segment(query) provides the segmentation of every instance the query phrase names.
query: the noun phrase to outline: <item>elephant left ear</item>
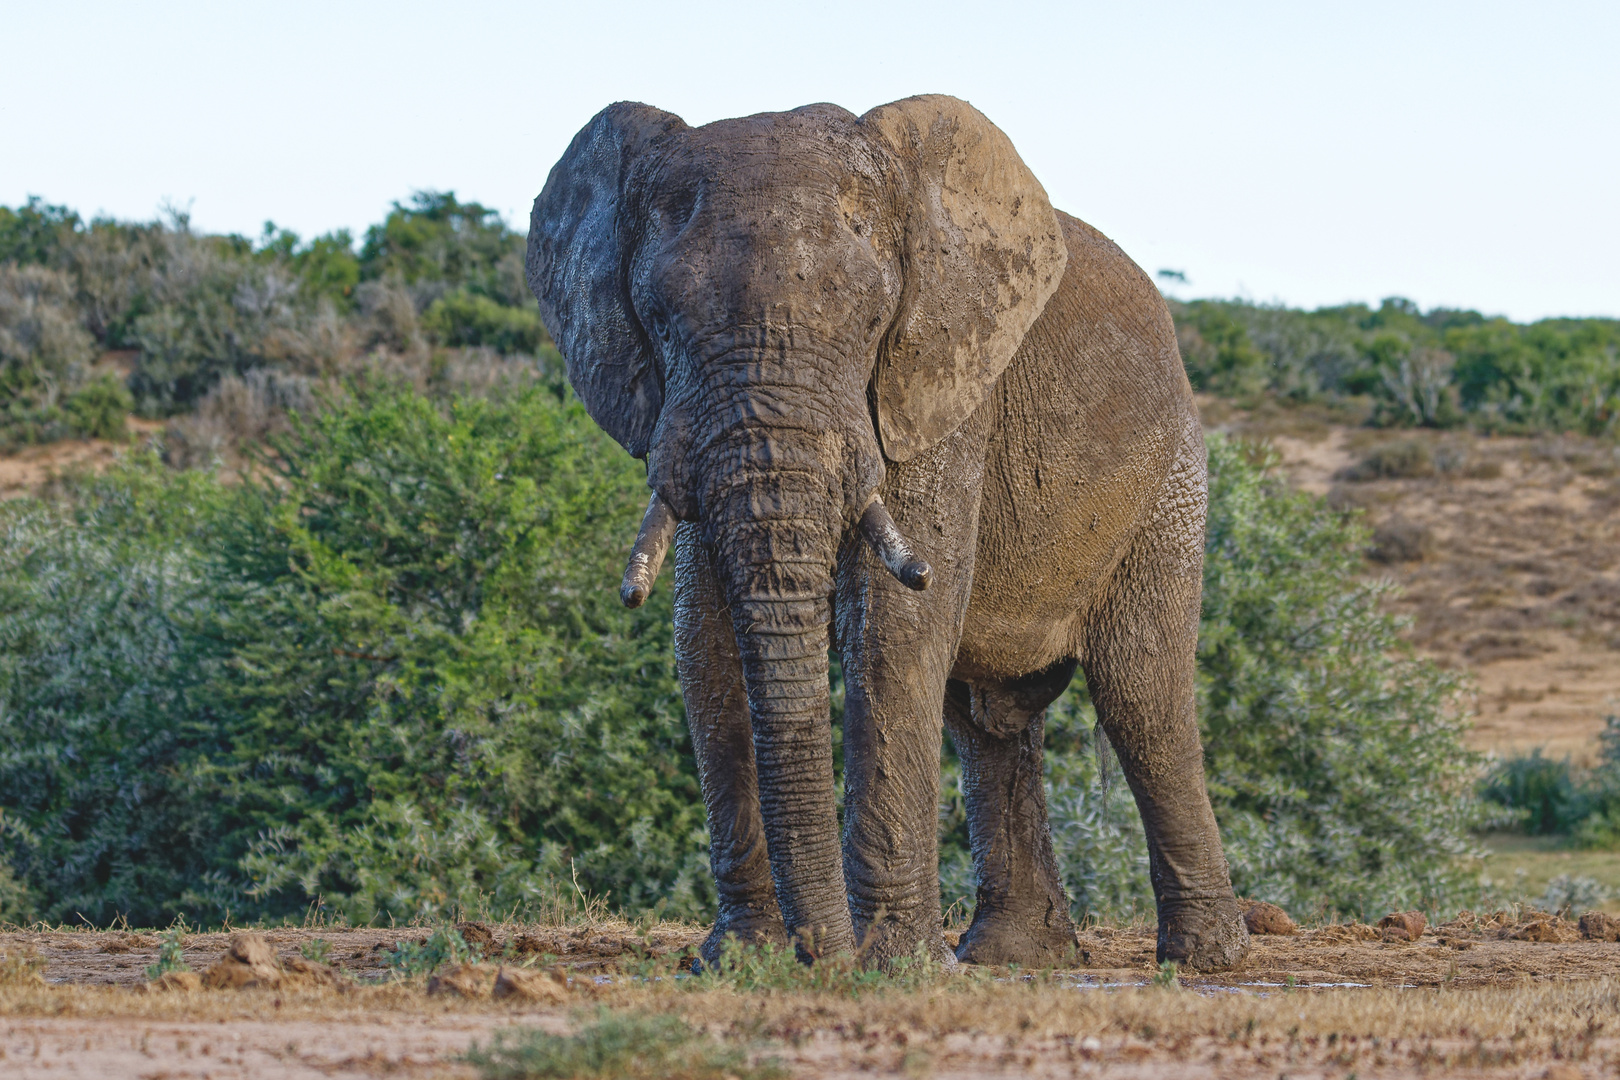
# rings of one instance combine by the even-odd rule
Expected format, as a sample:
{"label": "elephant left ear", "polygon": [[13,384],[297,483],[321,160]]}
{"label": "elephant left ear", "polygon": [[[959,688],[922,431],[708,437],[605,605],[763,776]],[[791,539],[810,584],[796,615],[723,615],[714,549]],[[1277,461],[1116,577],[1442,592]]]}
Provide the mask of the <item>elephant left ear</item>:
{"label": "elephant left ear", "polygon": [[907,461],[957,430],[989,394],[1060,281],[1068,258],[1059,222],[1045,192],[1004,134],[970,104],[947,95],[925,95],[879,106],[860,120],[900,161],[911,197],[904,229],[903,287],[900,311],[879,357],[874,377],[878,423],[885,455],[893,461]]}

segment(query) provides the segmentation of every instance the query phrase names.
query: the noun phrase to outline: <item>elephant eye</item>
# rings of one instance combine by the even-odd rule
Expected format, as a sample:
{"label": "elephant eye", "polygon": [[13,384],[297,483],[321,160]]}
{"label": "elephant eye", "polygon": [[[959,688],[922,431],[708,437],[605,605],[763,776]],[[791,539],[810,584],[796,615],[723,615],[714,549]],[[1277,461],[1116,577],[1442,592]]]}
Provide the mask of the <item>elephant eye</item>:
{"label": "elephant eye", "polygon": [[668,343],[670,336],[670,329],[667,321],[660,312],[653,312],[650,317],[653,332],[662,342]]}

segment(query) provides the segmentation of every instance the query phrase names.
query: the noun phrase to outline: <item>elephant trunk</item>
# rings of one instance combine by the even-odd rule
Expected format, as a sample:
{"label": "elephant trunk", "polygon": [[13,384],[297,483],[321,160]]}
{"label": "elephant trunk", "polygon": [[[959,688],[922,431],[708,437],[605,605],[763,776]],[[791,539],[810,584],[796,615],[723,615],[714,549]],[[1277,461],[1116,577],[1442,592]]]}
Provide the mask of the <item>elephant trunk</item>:
{"label": "elephant trunk", "polygon": [[853,930],[844,882],[832,767],[828,661],[828,603],[824,596],[783,599],[755,596],[732,603],[753,730],[761,812],[779,906],[802,960],[854,950]]}
{"label": "elephant trunk", "polygon": [[834,790],[828,672],[829,631],[834,562],[848,517],[840,475],[830,468],[823,433],[769,430],[745,422],[730,429],[711,450],[713,464],[704,475],[701,528],[723,581],[732,616],[752,725],[761,813],[779,905],[803,960],[855,949],[844,879]]}

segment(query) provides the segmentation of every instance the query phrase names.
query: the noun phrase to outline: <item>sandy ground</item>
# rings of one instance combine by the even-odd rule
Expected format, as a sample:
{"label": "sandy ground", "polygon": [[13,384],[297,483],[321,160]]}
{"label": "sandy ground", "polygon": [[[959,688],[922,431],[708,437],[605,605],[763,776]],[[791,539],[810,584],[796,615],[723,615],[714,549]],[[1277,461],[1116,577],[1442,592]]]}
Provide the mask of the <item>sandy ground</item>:
{"label": "sandy ground", "polygon": [[[548,1007],[426,993],[421,982],[386,979],[377,947],[422,937],[423,930],[273,930],[265,934],[284,959],[312,938],[324,939],[344,976],[337,987],[152,992],[140,971],[157,957],[157,936],[147,933],[48,931],[0,933],[0,949],[8,958],[32,953],[46,959],[45,984],[0,980],[0,1075],[15,1077],[270,1078],[475,1076],[460,1056],[507,1027],[575,1032],[608,1011],[670,1012],[755,1054],[776,1058],[793,1076],[1347,1076],[1613,1077],[1620,1062],[1620,943],[1581,940],[1572,925],[1465,918],[1426,931],[1417,942],[1380,941],[1371,927],[1326,926],[1288,937],[1260,937],[1241,972],[1183,976],[1175,986],[1154,985],[1151,927],[1092,927],[1078,936],[1076,969],[1034,976],[974,969],[903,991],[708,988],[678,973],[678,958],[702,931],[668,924],[643,935],[624,925],[492,927],[491,952],[560,971],[569,981],[569,1001]],[[184,938],[187,963],[200,971],[225,952],[226,934],[196,934]],[[661,962],[664,974],[646,978],[625,970]]]}
{"label": "sandy ground", "polygon": [[0,1018],[0,1074],[21,1078],[85,1078],[139,1077],[148,1080],[263,1078],[267,1080],[315,1080],[321,1078],[475,1075],[470,1068],[453,1064],[474,1042],[487,1041],[493,1029],[516,1022],[533,1024],[555,1018],[510,1016],[420,1017],[403,1014],[356,1022],[286,1021],[181,1022],[111,1016],[92,1019],[58,1018]]}

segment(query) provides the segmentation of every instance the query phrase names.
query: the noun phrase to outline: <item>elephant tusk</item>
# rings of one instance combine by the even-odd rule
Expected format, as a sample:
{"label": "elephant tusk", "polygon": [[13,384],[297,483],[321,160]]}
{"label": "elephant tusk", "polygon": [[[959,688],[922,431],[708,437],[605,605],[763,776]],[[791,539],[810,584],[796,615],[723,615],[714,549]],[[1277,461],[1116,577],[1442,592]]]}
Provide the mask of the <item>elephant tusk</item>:
{"label": "elephant tusk", "polygon": [[675,514],[655,490],[651,497],[626,568],[620,592],[621,600],[625,606],[632,609],[640,607],[650,594],[674,534],[677,521]]}
{"label": "elephant tusk", "polygon": [[930,564],[915,553],[878,496],[875,492],[861,517],[859,526],[863,537],[891,574],[905,586],[916,591],[927,590],[933,573]]}

